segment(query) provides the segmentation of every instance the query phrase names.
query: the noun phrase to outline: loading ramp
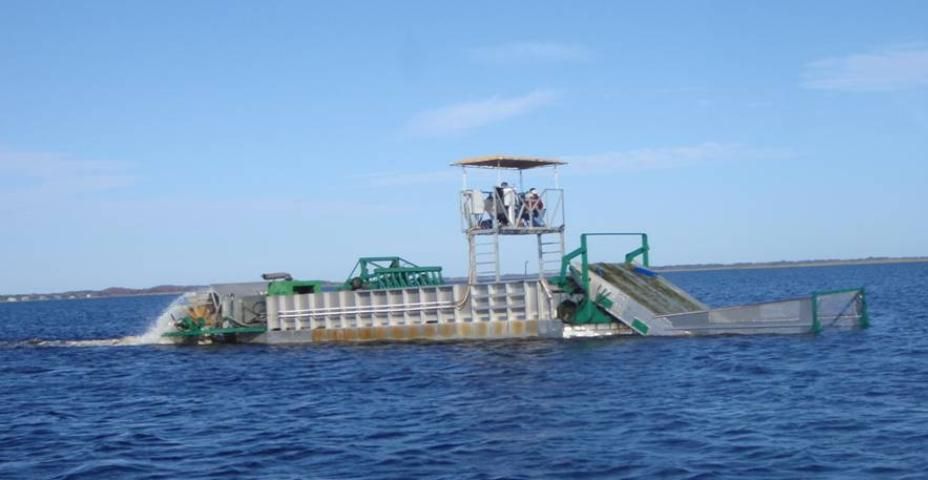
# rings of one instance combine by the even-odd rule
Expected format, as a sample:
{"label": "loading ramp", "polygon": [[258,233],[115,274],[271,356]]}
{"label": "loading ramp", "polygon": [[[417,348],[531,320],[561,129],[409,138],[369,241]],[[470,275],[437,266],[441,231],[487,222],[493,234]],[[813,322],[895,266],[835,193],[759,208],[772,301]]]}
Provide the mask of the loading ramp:
{"label": "loading ramp", "polygon": [[[805,297],[740,306],[712,309],[697,300],[665,278],[647,268],[647,236],[643,234],[605,234],[581,234],[581,247],[564,257],[561,280],[562,287],[573,286],[573,291],[580,294],[578,300],[571,301],[578,306],[571,311],[571,318],[564,319],[567,323],[592,325],[614,322],[623,324],[639,335],[657,336],[725,335],[730,334],[791,334],[816,333],[826,328],[851,327],[865,327],[869,325],[863,288],[814,293]],[[588,263],[587,235],[641,235],[642,247],[626,255],[625,263]],[[644,258],[645,266],[634,265],[634,259],[640,256]]]}

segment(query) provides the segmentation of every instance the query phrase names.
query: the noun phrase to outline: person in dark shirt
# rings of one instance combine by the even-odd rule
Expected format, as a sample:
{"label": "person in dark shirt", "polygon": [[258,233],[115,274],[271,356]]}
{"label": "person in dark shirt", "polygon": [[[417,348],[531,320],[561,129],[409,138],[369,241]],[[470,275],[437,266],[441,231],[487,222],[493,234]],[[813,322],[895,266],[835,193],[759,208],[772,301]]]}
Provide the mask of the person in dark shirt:
{"label": "person in dark shirt", "polygon": [[544,204],[542,199],[535,188],[530,188],[525,197],[525,212],[533,227],[544,227]]}

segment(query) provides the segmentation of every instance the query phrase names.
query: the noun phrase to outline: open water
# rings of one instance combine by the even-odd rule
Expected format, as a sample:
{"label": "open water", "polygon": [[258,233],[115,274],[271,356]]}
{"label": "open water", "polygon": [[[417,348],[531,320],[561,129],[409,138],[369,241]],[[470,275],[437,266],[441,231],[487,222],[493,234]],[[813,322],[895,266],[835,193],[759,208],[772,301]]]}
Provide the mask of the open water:
{"label": "open water", "polygon": [[0,304],[0,478],[475,478],[928,478],[928,264],[894,265],[680,273],[667,276],[713,306],[804,295],[818,289],[866,286],[873,325],[869,330],[828,332],[817,336],[767,336],[678,339],[582,339],[433,344],[397,344],[276,347],[254,346],[171,347],[117,339],[143,334],[172,300],[171,296]]}

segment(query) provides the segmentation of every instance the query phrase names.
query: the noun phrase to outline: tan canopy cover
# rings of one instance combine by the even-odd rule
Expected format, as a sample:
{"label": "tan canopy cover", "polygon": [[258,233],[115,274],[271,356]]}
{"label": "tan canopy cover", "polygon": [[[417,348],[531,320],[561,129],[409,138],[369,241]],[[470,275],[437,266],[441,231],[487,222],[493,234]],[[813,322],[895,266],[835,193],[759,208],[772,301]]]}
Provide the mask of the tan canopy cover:
{"label": "tan canopy cover", "polygon": [[567,162],[556,160],[524,157],[504,156],[485,156],[470,158],[458,161],[451,164],[453,166],[506,169],[524,170],[534,168],[563,165]]}

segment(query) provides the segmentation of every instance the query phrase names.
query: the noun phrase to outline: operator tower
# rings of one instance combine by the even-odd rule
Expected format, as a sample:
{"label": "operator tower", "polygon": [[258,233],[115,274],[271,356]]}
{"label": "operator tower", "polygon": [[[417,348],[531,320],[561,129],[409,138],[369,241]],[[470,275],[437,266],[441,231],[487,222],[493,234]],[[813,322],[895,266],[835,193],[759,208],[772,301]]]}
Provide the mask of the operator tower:
{"label": "operator tower", "polygon": [[[518,235],[534,235],[537,239],[538,276],[540,280],[557,273],[565,252],[565,240],[564,191],[559,187],[558,167],[567,163],[558,160],[505,156],[488,156],[465,159],[451,164],[462,168],[463,187],[460,193],[461,224],[468,241],[469,262],[468,271],[468,283],[472,285],[481,282],[501,280],[500,259],[500,237]],[[527,169],[550,169],[553,174],[553,184],[549,187],[533,188],[528,191],[523,183],[523,174]],[[496,185],[479,188],[468,187],[468,169],[493,169],[497,174]],[[502,181],[505,171],[518,171],[518,185],[509,185]]]}

